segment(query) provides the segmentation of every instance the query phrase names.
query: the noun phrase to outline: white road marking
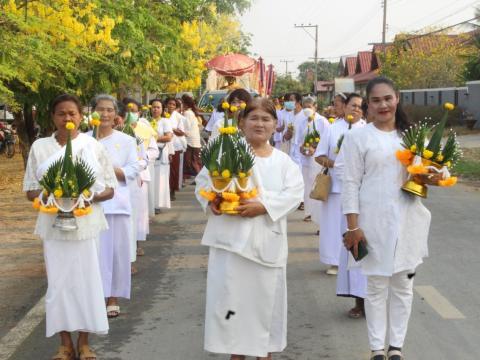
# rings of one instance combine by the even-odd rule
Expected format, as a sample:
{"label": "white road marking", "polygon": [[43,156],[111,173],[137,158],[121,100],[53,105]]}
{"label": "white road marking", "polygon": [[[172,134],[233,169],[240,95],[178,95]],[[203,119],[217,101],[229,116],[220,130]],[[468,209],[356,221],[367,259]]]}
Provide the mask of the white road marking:
{"label": "white road marking", "polygon": [[447,319],[465,319],[465,316],[453,305],[442,295],[432,286],[416,286],[414,287],[417,292],[442,318]]}
{"label": "white road marking", "polygon": [[17,325],[13,328],[4,336],[0,340],[0,360],[8,360],[16,350],[19,345],[26,339],[40,322],[44,319],[45,315],[44,296],[30,310]]}

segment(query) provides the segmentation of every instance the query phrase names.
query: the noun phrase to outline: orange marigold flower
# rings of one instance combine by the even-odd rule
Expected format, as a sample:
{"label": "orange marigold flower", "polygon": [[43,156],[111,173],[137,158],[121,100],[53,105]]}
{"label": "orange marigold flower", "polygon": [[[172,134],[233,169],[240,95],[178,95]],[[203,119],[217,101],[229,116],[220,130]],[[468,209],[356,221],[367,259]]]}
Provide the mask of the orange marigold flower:
{"label": "orange marigold flower", "polygon": [[404,165],[407,166],[411,164],[411,161],[413,157],[413,155],[411,151],[407,149],[403,150],[397,150],[396,155],[397,159]]}
{"label": "orange marigold flower", "polygon": [[422,165],[411,165],[407,167],[407,171],[411,174],[424,174],[428,173],[428,170]]}
{"label": "orange marigold flower", "polygon": [[439,186],[445,187],[454,186],[457,182],[457,177],[453,176],[446,179],[442,180],[441,179],[438,183]]}
{"label": "orange marigold flower", "polygon": [[32,204],[33,208],[39,210],[41,206],[41,203],[39,198],[38,197],[34,199]]}

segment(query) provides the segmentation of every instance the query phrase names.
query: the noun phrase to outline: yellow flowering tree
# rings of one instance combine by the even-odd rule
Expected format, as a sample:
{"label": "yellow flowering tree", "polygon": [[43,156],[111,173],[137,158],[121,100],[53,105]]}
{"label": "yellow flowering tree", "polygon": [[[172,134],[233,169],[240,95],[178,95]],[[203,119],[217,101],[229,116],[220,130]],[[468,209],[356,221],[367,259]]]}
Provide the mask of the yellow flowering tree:
{"label": "yellow flowering tree", "polygon": [[380,53],[381,65],[380,70],[381,74],[391,78],[397,85],[401,89],[446,87],[459,85],[462,81],[462,75],[467,56],[474,51],[474,47],[470,44],[468,35],[451,35],[439,33],[416,38],[411,35],[405,34],[397,35],[395,40],[385,53]]}

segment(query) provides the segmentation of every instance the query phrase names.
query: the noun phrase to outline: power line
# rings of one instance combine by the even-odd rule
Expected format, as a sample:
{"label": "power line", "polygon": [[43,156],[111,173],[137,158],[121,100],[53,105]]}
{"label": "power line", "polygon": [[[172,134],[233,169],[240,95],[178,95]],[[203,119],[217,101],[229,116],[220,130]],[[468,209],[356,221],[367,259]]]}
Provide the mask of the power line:
{"label": "power line", "polygon": [[293,62],[293,60],[280,60],[280,62],[284,62],[285,64],[285,76],[289,75],[288,74],[288,64],[289,62]]}
{"label": "power line", "polygon": [[315,36],[314,40],[315,42],[314,61],[315,65],[314,82],[314,92],[316,96],[317,94],[317,80],[318,74],[317,75],[318,68],[317,70],[318,56],[318,30],[319,24],[311,25],[312,24],[304,25],[303,24],[299,25],[294,24],[295,29],[296,28],[301,28],[305,31],[310,35],[305,29],[308,28],[315,28]]}

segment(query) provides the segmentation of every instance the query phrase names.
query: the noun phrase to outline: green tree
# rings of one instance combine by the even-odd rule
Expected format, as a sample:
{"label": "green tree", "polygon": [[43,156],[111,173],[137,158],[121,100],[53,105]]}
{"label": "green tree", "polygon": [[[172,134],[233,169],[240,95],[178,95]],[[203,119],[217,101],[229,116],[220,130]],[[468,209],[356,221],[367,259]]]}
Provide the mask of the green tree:
{"label": "green tree", "polygon": [[[463,79],[466,81],[480,80],[480,33],[476,33],[473,43],[475,50],[470,54],[466,56],[466,60],[465,67],[463,73]],[[475,13],[478,19],[480,17],[480,7],[477,8]],[[479,27],[476,24],[475,27]]]}
{"label": "green tree", "polygon": [[302,94],[309,92],[309,88],[296,79],[293,79],[290,75],[284,76],[286,75],[279,75],[276,80],[275,83],[272,94],[275,97],[282,96],[286,93],[293,92],[298,92]]}
{"label": "green tree", "polygon": [[[330,81],[334,79],[337,74],[338,68],[338,62],[331,62],[320,60],[317,64],[317,77],[318,81]],[[313,91],[314,87],[313,86],[315,65],[313,61],[306,61],[299,65],[298,68],[299,71],[298,80],[307,87]]]}
{"label": "green tree", "polygon": [[53,97],[62,92],[76,93],[86,103],[95,93],[104,92],[121,94],[130,89],[140,89],[152,91],[165,91],[173,88],[192,89],[199,84],[208,57],[227,50],[246,50],[249,37],[242,33],[235,15],[245,10],[250,0],[174,0],[170,1],[126,0],[60,0],[53,2],[49,0],[26,1],[22,0],[0,0],[0,41],[3,45],[0,49],[0,103],[4,103],[13,109],[25,158],[33,138],[33,121],[31,110],[34,104],[37,109],[37,120],[43,128],[50,124],[47,106]]}

